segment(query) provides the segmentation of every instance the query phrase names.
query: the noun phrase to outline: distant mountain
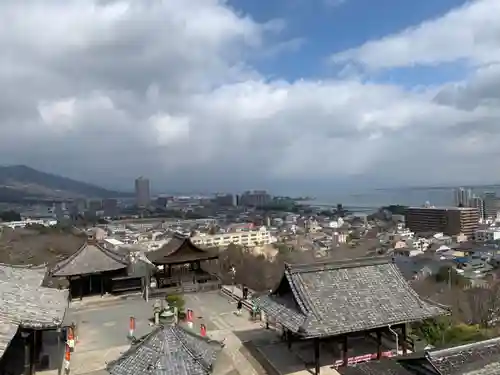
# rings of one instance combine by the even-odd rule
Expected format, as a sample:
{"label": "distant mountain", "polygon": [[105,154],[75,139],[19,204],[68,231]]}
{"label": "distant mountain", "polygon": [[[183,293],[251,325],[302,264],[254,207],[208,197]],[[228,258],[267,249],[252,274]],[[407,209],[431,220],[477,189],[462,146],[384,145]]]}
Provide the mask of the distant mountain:
{"label": "distant mountain", "polygon": [[33,198],[46,199],[99,198],[110,198],[131,197],[130,193],[119,192],[106,189],[90,184],[74,180],[53,174],[42,172],[24,165],[17,165],[15,166],[0,166],[0,201],[10,202]]}

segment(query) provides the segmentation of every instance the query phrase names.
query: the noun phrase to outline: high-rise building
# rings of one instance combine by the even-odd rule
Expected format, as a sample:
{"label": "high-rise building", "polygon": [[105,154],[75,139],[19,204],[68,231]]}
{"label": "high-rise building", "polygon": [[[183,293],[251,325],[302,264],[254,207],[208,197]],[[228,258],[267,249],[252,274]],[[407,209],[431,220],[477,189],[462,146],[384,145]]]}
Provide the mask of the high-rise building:
{"label": "high-rise building", "polygon": [[146,208],[144,207],[149,207],[150,203],[150,184],[149,179],[147,179],[141,176],[135,180],[136,205],[139,207]]}
{"label": "high-rise building", "polygon": [[255,190],[253,191],[247,191],[243,193],[240,197],[239,203],[244,206],[261,207],[266,205],[271,202],[272,198],[265,190]]}
{"label": "high-rise building", "polygon": [[231,207],[236,205],[235,198],[232,194],[217,194],[213,200],[216,205],[223,207]]}
{"label": "high-rise building", "polygon": [[483,197],[484,205],[484,217],[487,218],[496,218],[497,214],[500,210],[500,199],[497,197],[495,192],[486,192]]}
{"label": "high-rise building", "polygon": [[469,237],[473,236],[479,224],[479,213],[476,208],[466,207],[411,207],[407,209],[405,220],[406,227],[415,232],[441,232],[447,235],[454,235],[463,234]]}
{"label": "high-rise building", "polygon": [[118,215],[118,203],[117,199],[109,198],[103,200],[103,206],[104,216],[109,217],[114,217]]}
{"label": "high-rise building", "polygon": [[471,201],[473,196],[472,191],[471,189],[466,189],[461,187],[456,189],[455,188],[454,196],[455,206],[460,207],[470,207]]}
{"label": "high-rise building", "polygon": [[471,200],[470,207],[476,208],[478,210],[479,216],[481,219],[485,219],[484,202],[483,198],[477,196],[473,196]]}

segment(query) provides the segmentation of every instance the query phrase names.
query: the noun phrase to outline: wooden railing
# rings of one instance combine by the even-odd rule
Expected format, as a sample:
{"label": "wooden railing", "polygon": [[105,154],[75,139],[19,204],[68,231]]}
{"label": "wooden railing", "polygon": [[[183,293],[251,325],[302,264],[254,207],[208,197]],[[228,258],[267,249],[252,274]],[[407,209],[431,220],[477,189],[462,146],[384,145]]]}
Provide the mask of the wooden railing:
{"label": "wooden railing", "polygon": [[159,296],[171,294],[180,294],[191,293],[204,292],[216,290],[220,289],[220,284],[218,280],[216,281],[210,281],[202,283],[183,283],[173,286],[166,287],[160,288],[153,288],[150,292],[150,296]]}

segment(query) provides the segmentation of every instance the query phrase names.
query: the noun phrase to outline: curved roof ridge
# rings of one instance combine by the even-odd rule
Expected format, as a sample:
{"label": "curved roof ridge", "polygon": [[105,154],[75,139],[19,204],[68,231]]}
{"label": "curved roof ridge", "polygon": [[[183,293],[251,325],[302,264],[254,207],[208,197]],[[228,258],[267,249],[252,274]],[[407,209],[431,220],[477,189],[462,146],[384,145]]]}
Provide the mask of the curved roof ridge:
{"label": "curved roof ridge", "polygon": [[209,342],[207,338],[205,338],[187,330],[180,326],[176,325],[174,326],[169,326],[170,330],[180,343],[183,349],[196,361],[208,372],[212,369],[212,365],[205,360],[202,353],[196,353],[195,349],[191,347],[188,342],[186,342],[182,336],[178,334],[178,330],[182,330],[185,334],[193,336],[196,339],[203,340]]}
{"label": "curved roof ridge", "polygon": [[41,265],[23,264],[16,264],[0,263],[0,267],[6,267],[22,269],[36,270],[40,270],[47,267],[47,263],[39,264]]}
{"label": "curved roof ridge", "polygon": [[[50,275],[57,275],[60,271],[66,267],[72,267],[71,262],[75,261],[83,252],[91,246],[95,248],[114,263],[108,264],[106,269],[101,269],[95,272],[102,272],[106,270],[110,270],[122,268],[120,265],[124,268],[128,267],[128,262],[125,257],[118,253],[110,249],[108,249],[100,245],[97,241],[92,240],[90,241],[86,241],[76,252],[65,258],[56,264],[50,271]],[[79,274],[86,274],[90,272],[81,272],[74,273],[77,271],[73,270],[66,274],[67,277],[70,274],[76,275]],[[62,271],[61,275],[65,273]],[[75,266],[73,264],[73,269]],[[99,268],[98,266],[95,268]]]}
{"label": "curved roof ridge", "polygon": [[293,264],[291,263],[286,263],[285,266],[288,272],[292,273],[314,272],[347,268],[355,268],[386,264],[395,262],[392,257],[382,256],[373,256],[375,257],[356,258],[337,260],[326,260],[317,262]]}

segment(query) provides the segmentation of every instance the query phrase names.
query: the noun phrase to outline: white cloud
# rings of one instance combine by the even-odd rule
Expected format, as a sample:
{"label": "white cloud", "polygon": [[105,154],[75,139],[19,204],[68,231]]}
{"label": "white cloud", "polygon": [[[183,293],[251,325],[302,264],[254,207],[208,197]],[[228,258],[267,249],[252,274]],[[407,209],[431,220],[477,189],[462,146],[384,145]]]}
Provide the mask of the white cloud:
{"label": "white cloud", "polygon": [[452,10],[442,17],[427,21],[415,27],[408,28],[400,33],[388,36],[379,40],[370,41],[359,47],[332,55],[332,62],[343,63],[354,61],[373,69],[414,66],[419,65],[437,65],[441,63],[463,60],[473,64],[481,64],[495,62],[500,62],[500,23],[497,18],[500,13],[500,0],[477,0],[472,1],[457,9]]}
{"label": "white cloud", "polygon": [[[279,52],[288,41],[269,42],[287,25],[279,20],[261,24],[231,8],[222,0],[163,1],[99,0],[33,0],[28,4],[8,0],[0,13],[0,72],[0,157],[3,163],[24,163],[95,182],[129,186],[136,175],[147,175],[166,189],[214,190],[262,187],[329,191],[339,181],[362,175],[366,181],[387,184],[422,181],[421,171],[425,171],[425,183],[491,179],[490,171],[498,167],[495,157],[500,139],[496,125],[500,119],[499,106],[500,68],[492,63],[500,50],[500,41],[495,42],[485,26],[498,8],[498,2],[483,0],[407,32],[369,43],[340,57],[376,68],[446,61],[462,58],[475,63],[491,63],[481,67],[463,82],[436,88],[411,91],[394,85],[363,82],[348,76],[343,79],[326,81],[267,79],[248,63],[250,57]],[[477,47],[466,43],[453,46],[454,35],[476,35],[481,42]],[[432,40],[424,42],[430,30],[434,32]],[[489,59],[484,52],[485,46],[490,47]]]}

